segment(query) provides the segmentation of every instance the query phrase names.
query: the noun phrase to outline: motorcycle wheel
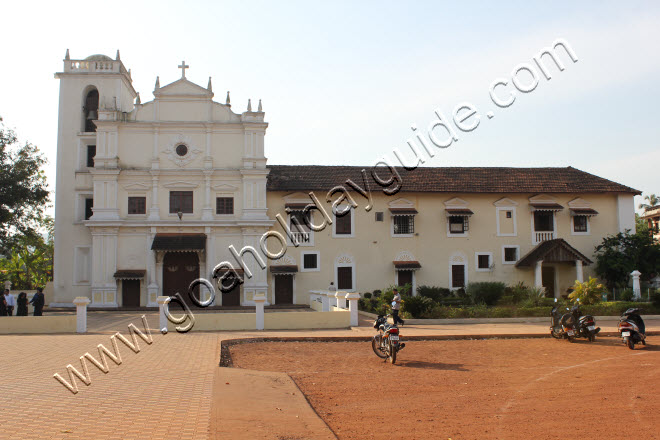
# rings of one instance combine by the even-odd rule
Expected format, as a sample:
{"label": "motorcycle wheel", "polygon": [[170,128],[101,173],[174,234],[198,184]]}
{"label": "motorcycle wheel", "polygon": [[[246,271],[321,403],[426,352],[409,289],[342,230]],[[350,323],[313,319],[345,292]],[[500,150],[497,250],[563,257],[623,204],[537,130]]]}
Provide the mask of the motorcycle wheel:
{"label": "motorcycle wheel", "polygon": [[391,364],[395,364],[396,360],[397,351],[391,343],[389,343],[389,360]]}
{"label": "motorcycle wheel", "polygon": [[595,340],[595,333],[593,332],[589,332],[588,338],[589,342],[594,342]]}
{"label": "motorcycle wheel", "polygon": [[634,350],[634,346],[635,344],[632,338],[628,338],[627,341],[627,345],[629,349]]}
{"label": "motorcycle wheel", "polygon": [[557,339],[561,339],[562,337],[560,333],[557,333],[553,328],[550,333],[553,338]]}
{"label": "motorcycle wheel", "polygon": [[381,349],[381,341],[382,337],[379,335],[375,335],[372,339],[372,348],[374,352],[378,357],[383,359],[387,358],[387,354]]}
{"label": "motorcycle wheel", "polygon": [[567,338],[570,343],[574,343],[575,341],[575,337],[573,336],[567,336]]}

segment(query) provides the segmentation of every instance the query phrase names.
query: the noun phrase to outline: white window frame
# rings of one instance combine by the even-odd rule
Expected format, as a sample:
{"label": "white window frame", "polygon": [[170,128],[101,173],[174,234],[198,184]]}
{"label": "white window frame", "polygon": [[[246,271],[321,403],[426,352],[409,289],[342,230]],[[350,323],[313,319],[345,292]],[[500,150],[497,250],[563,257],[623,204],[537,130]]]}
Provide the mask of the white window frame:
{"label": "white window frame", "polygon": [[[301,251],[300,256],[301,254],[300,261],[301,265],[300,266],[300,272],[320,272],[321,263],[320,260],[320,251]],[[308,269],[304,267],[304,256],[308,254],[315,254],[317,257],[317,267],[312,269]]]}
{"label": "white window frame", "polygon": [[[350,206],[351,230],[351,234],[338,234],[336,231],[337,221],[337,217],[333,209],[333,213],[332,238],[355,238],[355,218],[356,210],[351,205],[347,205]],[[338,206],[338,210],[342,211],[347,206]]]}
{"label": "white window frame", "polygon": [[[536,234],[537,232],[535,229],[535,219],[534,219],[536,211],[531,211],[531,228],[532,244],[535,245],[539,244],[540,242],[536,240]],[[558,225],[557,221],[556,216],[557,211],[548,211],[552,214],[553,228],[552,235],[553,233],[553,239],[555,239],[559,236]],[[538,231],[539,232],[551,232],[549,231]]]}
{"label": "white window frame", "polygon": [[574,229],[574,220],[575,216],[571,215],[570,227],[571,231],[571,235],[580,236],[584,236],[591,235],[591,230],[590,226],[591,220],[590,216],[583,216],[586,218],[587,224],[587,231],[585,232],[576,232]]}
{"label": "white window frame", "polygon": [[[357,284],[356,273],[356,267],[355,258],[347,254],[342,254],[335,259],[334,270],[334,284],[338,290],[349,292],[355,292]],[[340,289],[338,282],[338,267],[352,267],[352,285],[351,289]],[[346,257],[352,261],[349,263],[340,263],[339,261],[342,257]]]}
{"label": "white window frame", "polygon": [[[127,218],[146,218],[149,212],[150,202],[149,196],[147,191],[135,192],[132,191],[127,193],[126,198],[126,212]],[[128,199],[131,197],[145,197],[145,214],[132,214],[128,213]]]}
{"label": "white window frame", "polygon": [[464,265],[464,278],[465,284],[464,288],[467,288],[469,281],[469,275],[468,268],[469,270],[468,260],[467,256],[462,252],[459,251],[452,253],[448,261],[449,285],[448,287],[451,291],[461,289],[458,287],[453,287],[453,282],[452,265]]}
{"label": "white window frame", "polygon": [[[314,232],[311,228],[308,232],[309,236],[309,243],[301,242],[297,245],[300,247],[310,247],[314,246]],[[298,232],[297,228],[292,227],[291,218],[291,213],[287,213],[285,210],[287,224],[292,233]],[[288,246],[294,246],[294,245],[289,236],[290,235],[285,233]],[[314,225],[314,213],[311,209],[309,212],[310,218],[310,222]]]}
{"label": "white window frame", "polygon": [[[493,258],[493,253],[491,252],[475,252],[475,271],[478,272],[490,272],[493,270],[490,268],[494,265]],[[482,255],[487,255],[489,259],[489,263],[487,268],[479,268],[479,256],[481,256]]]}
{"label": "white window frame", "polygon": [[[517,215],[515,206],[497,206],[496,209],[496,218],[497,232],[497,236],[517,236]],[[501,233],[500,224],[500,211],[511,211],[512,213],[513,229],[513,233]]]}
{"label": "white window frame", "polygon": [[85,213],[85,199],[91,198],[92,200],[94,195],[93,191],[81,191],[76,193],[76,197],[75,201],[76,207],[75,206],[76,214],[76,223],[81,223],[88,220],[84,219]]}
{"label": "white window frame", "polygon": [[[505,265],[514,265],[519,261],[520,257],[520,246],[518,245],[503,245],[502,248],[502,264]],[[506,261],[505,256],[505,249],[507,248],[516,248],[516,257],[517,257],[515,261]]]}
{"label": "white window frame", "polygon": [[414,217],[417,215],[411,214],[402,215],[398,214],[392,214],[391,217],[390,227],[391,237],[396,238],[407,238],[414,237],[415,233],[407,234],[395,234],[394,231],[394,218],[398,216],[405,217],[413,217],[413,222],[415,222]]}
{"label": "white window frame", "polygon": [[[234,193],[226,193],[216,192],[213,201],[213,214],[215,218],[222,219],[230,219],[235,217],[237,209],[236,210],[237,203],[237,199]],[[217,198],[233,198],[233,214],[217,214]]]}
{"label": "white window frame", "polygon": [[[468,219],[468,225],[470,221],[470,216],[468,215],[447,215],[446,218],[446,225],[447,237],[449,238],[464,237],[468,237],[469,235],[469,228],[468,226],[468,230],[463,232],[464,233],[452,233],[450,230],[450,217],[467,217]],[[465,220],[462,221],[465,222]]]}

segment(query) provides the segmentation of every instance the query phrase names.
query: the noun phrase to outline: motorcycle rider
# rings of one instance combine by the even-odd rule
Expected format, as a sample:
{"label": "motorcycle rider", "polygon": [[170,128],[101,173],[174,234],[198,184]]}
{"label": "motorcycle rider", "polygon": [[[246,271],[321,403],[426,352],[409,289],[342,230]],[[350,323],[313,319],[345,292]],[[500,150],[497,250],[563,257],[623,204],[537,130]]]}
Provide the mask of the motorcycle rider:
{"label": "motorcycle rider", "polygon": [[394,298],[393,296],[392,307],[392,315],[395,326],[399,321],[403,326],[404,324],[404,320],[403,320],[399,317],[399,313],[401,301],[401,297],[399,292],[398,292],[397,288],[393,288]]}

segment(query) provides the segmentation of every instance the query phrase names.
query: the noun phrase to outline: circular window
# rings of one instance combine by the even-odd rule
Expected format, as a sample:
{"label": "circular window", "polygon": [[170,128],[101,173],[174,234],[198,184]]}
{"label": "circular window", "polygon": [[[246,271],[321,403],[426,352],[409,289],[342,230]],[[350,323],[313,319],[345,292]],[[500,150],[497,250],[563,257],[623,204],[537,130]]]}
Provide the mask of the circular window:
{"label": "circular window", "polygon": [[178,156],[185,156],[188,152],[188,148],[187,146],[183,144],[180,144],[176,146],[175,150]]}

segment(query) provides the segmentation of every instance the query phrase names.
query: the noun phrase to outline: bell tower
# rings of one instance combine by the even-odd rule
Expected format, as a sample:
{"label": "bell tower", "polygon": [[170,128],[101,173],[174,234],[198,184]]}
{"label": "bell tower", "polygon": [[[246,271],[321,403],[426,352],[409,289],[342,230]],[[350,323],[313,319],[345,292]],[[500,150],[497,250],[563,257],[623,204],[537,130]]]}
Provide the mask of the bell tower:
{"label": "bell tower", "polygon": [[[54,299],[54,305],[72,305],[72,299],[78,296],[90,296],[92,289],[92,234],[86,224],[94,220],[112,220],[116,215],[118,125],[134,107],[134,101],[137,95],[133,87],[130,72],[124,67],[118,50],[115,59],[105,55],[92,55],[82,59],[72,59],[67,49],[62,70],[54,75],[60,82],[56,173]],[[98,120],[117,121],[117,124],[107,124],[101,129],[97,128]]]}

